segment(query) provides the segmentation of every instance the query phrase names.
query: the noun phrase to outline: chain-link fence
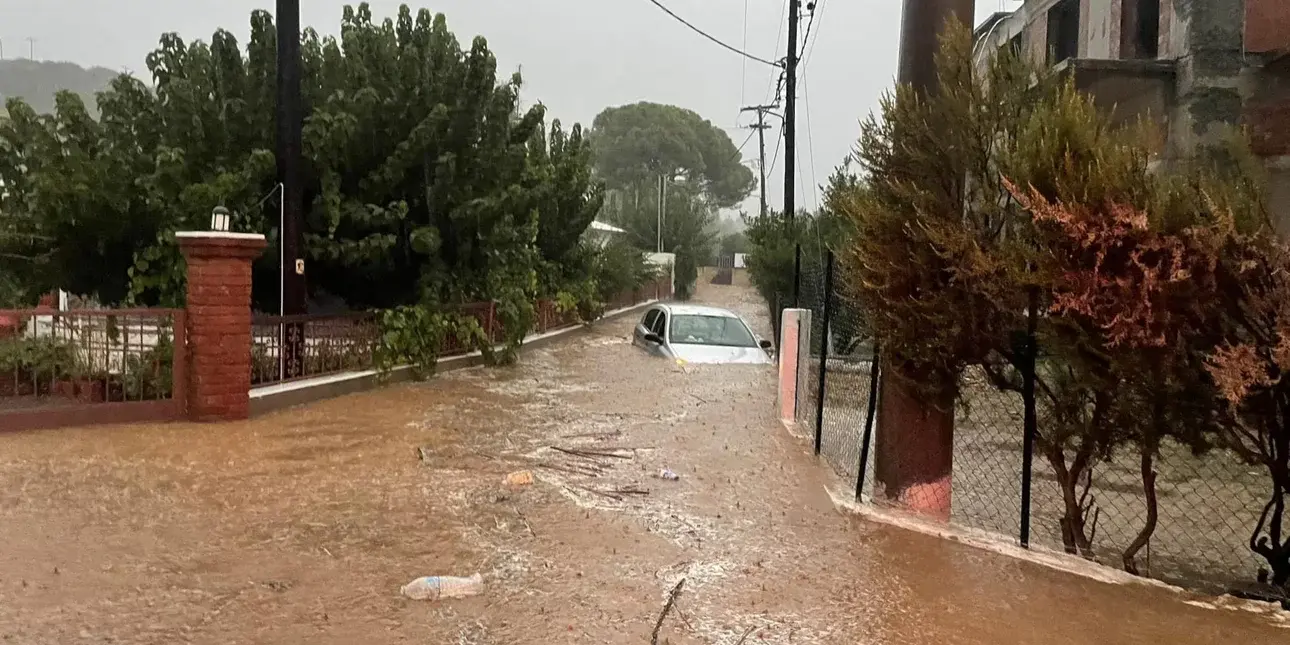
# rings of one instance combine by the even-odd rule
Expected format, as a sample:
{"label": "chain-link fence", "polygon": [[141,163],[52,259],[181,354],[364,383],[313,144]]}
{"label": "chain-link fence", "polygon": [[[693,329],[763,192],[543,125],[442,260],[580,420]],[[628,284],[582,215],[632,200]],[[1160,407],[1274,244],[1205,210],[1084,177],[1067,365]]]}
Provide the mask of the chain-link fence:
{"label": "chain-link fence", "polygon": [[[811,311],[811,351],[799,379],[798,424],[814,432],[817,452],[870,503],[903,506],[947,516],[952,523],[997,534],[1015,542],[1077,553],[1098,562],[1189,587],[1212,591],[1267,589],[1254,584],[1266,562],[1248,544],[1273,490],[1270,473],[1212,445],[1202,452],[1165,437],[1144,465],[1141,442],[1123,441],[1108,449],[1093,444],[1070,416],[1088,420],[1093,402],[1073,411],[1051,392],[1067,368],[1044,356],[1032,329],[1017,332],[1019,364],[968,370],[946,409],[930,411],[880,369],[879,348],[867,332],[860,311],[833,282],[831,254],[822,266],[803,265],[800,306]],[[918,414],[902,416],[902,397]],[[904,482],[896,491],[883,483]]]}

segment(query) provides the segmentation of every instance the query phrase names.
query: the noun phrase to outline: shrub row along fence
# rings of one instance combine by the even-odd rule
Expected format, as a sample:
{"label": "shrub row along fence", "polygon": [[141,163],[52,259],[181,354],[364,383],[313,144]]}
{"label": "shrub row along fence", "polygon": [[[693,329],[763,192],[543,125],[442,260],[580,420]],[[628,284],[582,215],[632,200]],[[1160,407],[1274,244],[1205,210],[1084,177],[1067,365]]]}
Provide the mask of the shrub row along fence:
{"label": "shrub row along fence", "polygon": [[[381,341],[380,312],[348,312],[336,314],[317,314],[294,316],[255,315],[252,320],[252,386],[256,387],[375,369],[378,347]],[[576,326],[583,322],[575,310],[562,310],[553,300],[539,300],[535,305],[535,320],[530,333],[539,335]],[[458,305],[455,313],[467,318],[474,318],[491,342],[498,345],[504,341],[506,332],[498,316],[495,303],[480,302]],[[630,307],[653,300],[671,298],[670,277],[618,295],[607,304],[611,310]],[[477,349],[462,344],[456,337],[449,335],[444,338],[438,357],[447,358],[465,355]],[[294,365],[288,365],[282,360],[284,347],[302,347],[301,355]]]}
{"label": "shrub row along fence", "polygon": [[[0,430],[121,422],[184,420],[188,413],[187,390],[191,374],[185,309],[58,310],[45,307],[27,310],[0,310]],[[381,336],[378,311],[296,316],[252,316],[250,320],[250,387],[375,369],[375,359]],[[533,334],[545,334],[582,323],[576,311],[561,310],[553,300],[536,302]],[[460,315],[475,318],[492,342],[501,343],[506,336],[493,303],[468,303],[457,308]],[[671,281],[666,278],[612,298],[610,310],[672,297]],[[288,345],[304,347],[299,363],[293,366],[295,377],[284,379],[287,369],[281,362],[284,335]],[[444,339],[440,357],[462,356],[474,350],[450,335]],[[192,370],[219,372],[224,366],[194,365]]]}
{"label": "shrub row along fence", "polygon": [[[1080,436],[1064,436],[1044,398],[1023,387],[1000,389],[980,371],[970,371],[963,379],[953,406],[952,472],[949,485],[950,523],[995,534],[1017,543],[1079,553],[1094,561],[1184,586],[1215,592],[1267,590],[1254,584],[1266,562],[1251,550],[1250,542],[1273,489],[1269,473],[1219,446],[1199,453],[1166,437],[1153,461],[1155,512],[1149,511],[1141,454],[1136,445],[1105,452],[1082,450]],[[866,504],[900,506],[886,497],[875,475],[875,456],[881,443],[905,441],[898,429],[881,426],[878,402],[889,379],[881,369],[880,349],[867,334],[861,315],[833,283],[833,255],[818,268],[806,268],[801,278],[800,307],[811,310],[811,359],[800,367],[796,423],[814,432],[816,451],[854,487],[856,498]],[[1048,361],[1027,330],[1017,330],[1017,342],[1036,348],[1032,374],[1013,374],[1016,383],[1061,379],[1061,367]]]}

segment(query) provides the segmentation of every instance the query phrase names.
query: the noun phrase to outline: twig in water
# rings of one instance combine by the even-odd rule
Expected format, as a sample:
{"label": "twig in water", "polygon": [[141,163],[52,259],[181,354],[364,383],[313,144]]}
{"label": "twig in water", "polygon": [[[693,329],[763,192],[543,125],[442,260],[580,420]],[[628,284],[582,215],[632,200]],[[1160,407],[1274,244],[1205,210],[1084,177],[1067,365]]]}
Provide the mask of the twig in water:
{"label": "twig in water", "polygon": [[742,645],[746,640],[757,628],[756,626],[752,626],[747,629],[741,637],[734,645]]}
{"label": "twig in water", "polygon": [[619,495],[609,492],[598,490],[592,488],[574,485],[568,485],[574,488],[594,494],[599,495],[618,501],[623,501],[623,498]]}
{"label": "twig in water", "polygon": [[540,468],[563,472],[567,473],[592,477],[598,477],[600,473],[584,468],[577,468],[547,463],[541,463],[536,466]]}
{"label": "twig in water", "polygon": [[518,517],[524,525],[531,537],[536,538],[536,534],[524,514],[516,507],[514,509]]}
{"label": "twig in water", "polygon": [[633,455],[623,455],[604,451],[564,448],[557,446],[551,446],[552,449],[569,455],[592,459],[599,457],[622,459],[629,460],[634,458]]}
{"label": "twig in water", "polygon": [[670,592],[667,601],[658,618],[652,634],[651,645],[658,645],[658,639],[660,631],[668,615],[673,608],[677,599],[682,591],[686,578],[682,578]]}
{"label": "twig in water", "polygon": [[622,432],[620,431],[613,431],[609,432],[600,432],[584,433],[565,435],[561,435],[561,438],[568,439],[583,438],[604,439],[621,436]]}

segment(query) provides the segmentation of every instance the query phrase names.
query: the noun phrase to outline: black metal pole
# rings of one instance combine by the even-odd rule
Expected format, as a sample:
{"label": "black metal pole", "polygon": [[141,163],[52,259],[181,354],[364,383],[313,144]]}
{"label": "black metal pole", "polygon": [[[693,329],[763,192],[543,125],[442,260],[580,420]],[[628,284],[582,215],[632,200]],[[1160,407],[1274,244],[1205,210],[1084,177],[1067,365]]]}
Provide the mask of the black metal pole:
{"label": "black metal pole", "polygon": [[[789,0],[788,33],[788,40],[786,62],[786,82],[784,124],[785,162],[784,189],[784,213],[790,222],[795,220],[796,211],[795,200],[796,93],[798,54],[798,25],[800,18],[800,0]],[[799,243],[795,248],[793,292],[793,307],[798,308],[800,304],[801,253]],[[797,231],[794,225],[795,240]]]}
{"label": "black metal pole", "polygon": [[834,264],[834,255],[830,249],[826,256],[823,311],[821,347],[818,377],[815,440],[815,455],[820,455],[822,451],[823,425],[829,338],[829,330],[831,318]]}
{"label": "black metal pole", "polygon": [[[307,298],[302,254],[304,226],[304,197],[302,165],[303,111],[301,92],[300,19],[299,0],[276,0],[277,40],[277,149],[276,154],[278,178],[282,185],[282,219],[280,232],[283,312],[287,316],[305,314]],[[302,329],[284,330],[281,346],[288,356],[287,377],[299,376],[303,367],[304,338]]]}
{"label": "black metal pole", "polygon": [[857,480],[855,490],[855,498],[857,502],[861,500],[866,475],[879,394],[879,383],[881,375],[880,365],[880,351],[879,346],[875,340],[870,369],[870,387],[865,428],[863,433]]}
{"label": "black metal pole", "polygon": [[1025,353],[1022,358],[1024,415],[1020,534],[1020,543],[1023,548],[1029,548],[1031,521],[1031,505],[1034,443],[1037,430],[1037,416],[1035,394],[1035,389],[1037,358],[1037,324],[1038,290],[1032,286],[1029,296]]}

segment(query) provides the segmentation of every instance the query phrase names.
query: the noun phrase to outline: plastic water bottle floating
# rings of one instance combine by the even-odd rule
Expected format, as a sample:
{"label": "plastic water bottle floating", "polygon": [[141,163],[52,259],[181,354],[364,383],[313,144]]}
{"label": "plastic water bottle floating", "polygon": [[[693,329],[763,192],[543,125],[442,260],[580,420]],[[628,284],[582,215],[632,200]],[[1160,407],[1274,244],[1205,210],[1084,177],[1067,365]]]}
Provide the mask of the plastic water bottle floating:
{"label": "plastic water bottle floating", "polygon": [[463,598],[478,595],[483,592],[483,580],[481,575],[477,573],[467,578],[443,576],[429,576],[416,579],[401,588],[401,595],[413,600],[433,600]]}

